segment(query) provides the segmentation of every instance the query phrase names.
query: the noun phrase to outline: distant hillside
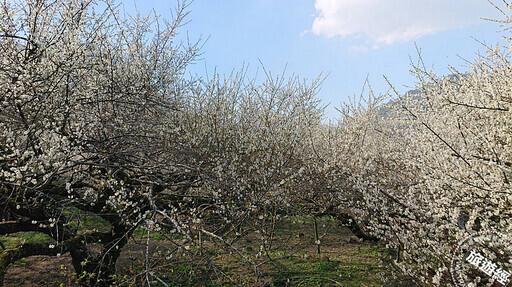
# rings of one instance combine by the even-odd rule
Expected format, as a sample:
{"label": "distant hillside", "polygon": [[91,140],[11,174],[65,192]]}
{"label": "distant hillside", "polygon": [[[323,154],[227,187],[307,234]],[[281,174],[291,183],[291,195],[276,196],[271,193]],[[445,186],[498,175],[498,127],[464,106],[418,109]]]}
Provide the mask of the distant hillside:
{"label": "distant hillside", "polygon": [[[400,99],[394,99],[389,101],[381,106],[378,112],[379,115],[383,117],[389,117],[392,110],[391,107],[395,107],[399,105],[399,103]],[[407,91],[404,96],[414,100],[422,100],[422,98],[418,95],[422,92],[416,89],[408,91]]]}
{"label": "distant hillside", "polygon": [[[383,105],[380,109],[378,113],[383,117],[387,117],[390,116],[391,108],[389,107],[394,107],[398,105],[400,100],[398,99],[393,99],[395,100],[391,100]],[[422,92],[421,91],[417,89],[407,91],[404,95],[404,98],[409,98],[407,99],[413,100],[424,101],[424,99],[420,96],[418,95]],[[444,79],[456,80],[462,75],[462,77],[466,77],[468,73],[464,73],[464,74],[451,74],[444,77]]]}

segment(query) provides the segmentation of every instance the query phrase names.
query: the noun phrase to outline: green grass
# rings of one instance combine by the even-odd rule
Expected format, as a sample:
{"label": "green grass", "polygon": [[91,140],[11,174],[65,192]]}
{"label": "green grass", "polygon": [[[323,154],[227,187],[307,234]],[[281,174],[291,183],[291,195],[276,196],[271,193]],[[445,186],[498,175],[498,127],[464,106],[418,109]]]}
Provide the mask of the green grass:
{"label": "green grass", "polygon": [[94,230],[102,232],[108,231],[111,227],[110,223],[99,216],[94,214],[90,214],[79,209],[74,207],[68,207],[63,213],[69,220],[68,225],[80,231],[87,232]]}
{"label": "green grass", "polygon": [[[396,279],[385,279],[392,278],[395,271],[392,267],[393,255],[395,251],[372,243],[348,243],[346,239],[353,234],[345,227],[339,225],[331,216],[317,217],[319,232],[323,237],[321,247],[322,253],[318,256],[314,239],[314,221],[313,216],[295,216],[277,223],[275,233],[275,242],[272,250],[268,251],[267,255],[260,258],[254,258],[254,252],[247,251],[245,254],[256,262],[268,261],[259,267],[272,286],[300,286],[307,287],[312,286],[367,286],[409,286],[400,282],[404,278]],[[242,272],[238,262],[226,259],[227,255],[218,251],[217,262],[221,262],[228,272],[251,274],[249,267]],[[255,238],[242,240],[238,243],[237,247],[246,250],[257,250],[261,241]],[[243,286],[258,286],[247,277],[238,282]],[[230,285],[220,279],[219,283]]]}
{"label": "green grass", "polygon": [[361,252],[347,256],[336,256],[335,259],[327,260],[326,257],[313,257],[305,258],[297,256],[293,256],[286,260],[279,261],[280,263],[273,266],[266,273],[273,279],[274,286],[339,286],[338,283],[344,286],[361,286],[364,282],[368,286],[385,286],[378,274],[381,272],[386,272],[382,265],[382,258],[388,257],[388,251],[382,248],[371,246],[364,246],[361,250]]}
{"label": "green grass", "polygon": [[34,243],[49,242],[52,240],[51,237],[46,234],[38,232],[19,232],[14,234],[4,235],[0,236],[0,240],[4,245],[8,249],[16,248],[18,246],[23,243]]}
{"label": "green grass", "polygon": [[[314,220],[312,216],[294,216],[277,222],[272,248],[261,256],[257,256],[261,242],[261,234],[252,231],[245,237],[235,242],[235,246],[258,265],[263,276],[256,276],[251,266],[245,263],[231,250],[212,243],[211,238],[204,237],[204,248],[211,261],[206,261],[196,253],[197,257],[182,257],[177,253],[171,262],[163,260],[155,271],[157,275],[172,286],[253,286],[261,286],[266,283],[270,286],[299,286],[303,287],[324,286],[393,286],[410,286],[405,283],[400,283],[404,278],[396,278],[392,266],[395,250],[386,248],[374,243],[361,243],[348,241],[348,236],[353,236],[347,228],[340,225],[331,217],[317,217],[318,228],[321,235],[321,255],[317,254],[314,236]],[[130,242],[123,252],[125,257],[122,270],[119,270],[119,278],[128,278],[141,272],[144,249],[140,239],[146,237],[147,233],[144,229],[139,227],[134,231],[133,236],[136,240]],[[22,242],[43,242],[51,240],[47,235],[35,232],[27,232],[0,237],[6,247],[11,248]],[[81,226],[96,230],[110,227],[107,222],[96,216],[88,216],[80,222]],[[158,260],[158,251],[167,249],[168,239],[158,232],[150,232],[150,238],[156,246],[154,250],[154,259]],[[184,238],[174,234],[172,238],[179,242]],[[196,247],[192,246],[188,251],[195,254]],[[153,281],[152,286],[163,286],[157,281]],[[224,272],[227,276],[221,275],[219,271]],[[213,262],[216,267],[211,267]],[[250,225],[244,228],[250,229]]]}
{"label": "green grass", "polygon": [[[314,216],[312,215],[296,215],[291,218],[291,222],[298,224],[313,224],[314,222]],[[335,222],[335,219],[331,216],[319,216],[316,218],[318,224],[333,223]]]}
{"label": "green grass", "polygon": [[[139,226],[135,230],[132,235],[133,237],[139,239],[148,237],[147,236],[147,230]],[[149,237],[154,240],[161,241],[163,241],[167,239],[164,235],[159,232],[154,231],[150,231],[150,233]],[[180,234],[168,234],[167,237],[170,238],[174,239],[178,239],[182,237]]]}

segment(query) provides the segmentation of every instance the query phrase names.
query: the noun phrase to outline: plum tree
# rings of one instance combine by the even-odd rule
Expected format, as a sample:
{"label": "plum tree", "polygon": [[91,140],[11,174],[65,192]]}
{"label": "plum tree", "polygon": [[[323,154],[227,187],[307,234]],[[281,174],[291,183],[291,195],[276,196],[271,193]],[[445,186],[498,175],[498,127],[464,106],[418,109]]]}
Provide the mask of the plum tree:
{"label": "plum tree", "polygon": [[[338,202],[346,209],[352,212],[364,226],[365,230],[397,249],[396,264],[404,271],[426,284],[448,286],[453,284],[450,274],[450,266],[456,247],[465,238],[487,230],[503,234],[501,240],[510,243],[512,236],[511,224],[510,147],[510,39],[505,37],[507,46],[486,47],[486,53],[477,57],[473,62],[468,62],[467,71],[460,72],[453,68],[451,76],[438,76],[426,69],[421,60],[412,67],[418,81],[415,91],[402,96],[391,87],[390,93],[396,98],[384,106],[382,96],[374,96],[371,91],[362,104],[345,105],[340,123],[331,129],[329,144],[324,149],[324,157],[331,175],[328,183],[338,195]],[[503,269],[510,270],[511,251],[502,245],[494,256]],[[502,23],[509,26],[510,19],[505,12],[506,19]]]}
{"label": "plum tree", "polygon": [[[13,249],[4,249],[0,258],[0,280],[10,264],[26,256],[70,254],[79,284],[86,286],[107,286],[115,282],[115,263],[136,229],[148,230],[147,245],[151,245],[148,232],[161,232],[171,243],[164,257],[180,250],[190,253],[189,246],[201,248],[197,233],[222,240],[222,234],[237,231],[242,221],[264,211],[262,205],[279,204],[284,193],[281,181],[299,172],[303,156],[308,150],[305,130],[320,123],[322,110],[315,96],[319,81],[308,84],[296,78],[269,77],[262,85],[247,81],[241,74],[226,78],[215,75],[211,81],[184,77],[184,71],[197,58],[200,42],[192,43],[180,40],[178,30],[187,13],[187,2],[178,3],[173,19],[169,22],[150,17],[122,15],[112,2],[80,1],[3,1],[0,5],[2,16],[0,20],[0,199],[1,213],[0,234],[34,231],[49,235],[49,242],[23,244]],[[139,280],[165,282],[152,272],[151,255],[147,254]],[[88,218],[102,219],[106,228],[92,227],[85,224]],[[182,235],[177,239],[172,236],[176,232]]]}

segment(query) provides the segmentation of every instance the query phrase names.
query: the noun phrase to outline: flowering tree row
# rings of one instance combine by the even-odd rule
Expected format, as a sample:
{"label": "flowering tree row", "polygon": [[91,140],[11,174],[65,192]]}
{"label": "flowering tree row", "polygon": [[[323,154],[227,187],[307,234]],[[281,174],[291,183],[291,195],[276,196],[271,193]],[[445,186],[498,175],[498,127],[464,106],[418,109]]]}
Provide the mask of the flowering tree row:
{"label": "flowering tree row", "polygon": [[[184,78],[184,71],[198,56],[198,44],[181,40],[178,29],[186,15],[187,3],[179,3],[171,22],[152,17],[122,15],[112,2],[71,1],[10,1],[1,3],[0,36],[0,199],[1,214],[0,234],[34,231],[48,235],[49,242],[23,244],[14,249],[4,249],[0,261],[0,280],[4,275],[9,265],[21,258],[34,255],[58,256],[70,253],[79,284],[86,286],[108,286],[116,282],[115,263],[134,232],[139,229],[147,230],[149,247],[150,232],[161,232],[171,243],[161,256],[170,259],[175,252],[193,253],[189,247],[195,247],[208,260],[208,253],[201,249],[201,236],[217,240],[230,247],[230,243],[223,239],[226,234],[240,235],[242,222],[266,212],[266,207],[285,202],[284,180],[299,174],[310,144],[307,139],[311,129],[320,123],[322,111],[315,96],[318,82],[309,84],[296,78],[286,79],[269,75],[264,83],[257,84],[238,74],[225,78],[215,75],[212,80]],[[138,280],[166,282],[151,271],[155,265],[149,252]],[[102,220],[109,228],[87,227],[87,218]],[[252,260],[239,253],[248,265]]]}
{"label": "flowering tree row", "polygon": [[[335,187],[334,193],[339,194],[338,203],[345,209],[350,211],[365,225],[365,230],[397,250],[396,265],[423,284],[442,286],[453,286],[451,265],[458,245],[466,238],[485,232],[493,232],[500,235],[488,257],[495,261],[497,270],[511,270],[512,253],[509,247],[512,240],[511,178],[512,174],[511,133],[511,88],[510,39],[505,36],[506,46],[485,47],[486,52],[467,64],[467,71],[462,73],[453,68],[451,76],[438,76],[427,70],[420,59],[412,68],[418,82],[415,91],[400,96],[391,85],[390,94],[395,98],[384,104],[386,96],[375,96],[371,91],[359,102],[345,105],[341,122],[324,133],[325,143],[320,149],[328,165],[324,167],[332,173],[325,173],[329,186]],[[483,274],[473,274],[473,284],[493,284],[497,278]],[[499,22],[506,26],[511,22],[504,11],[505,20]],[[339,184],[342,179],[346,185]]]}
{"label": "flowering tree row", "polygon": [[[170,22],[151,17],[123,15],[111,1],[5,1],[0,4],[0,214],[0,235],[35,231],[48,235],[48,242],[19,244],[15,249],[1,246],[0,283],[10,264],[22,258],[35,255],[59,256],[69,252],[80,286],[108,286],[129,281],[171,283],[173,278],[164,278],[154,271],[177,255],[207,263],[221,275],[225,275],[203,244],[205,238],[225,248],[253,268],[256,278],[261,275],[252,258],[232,245],[253,226],[261,235],[260,255],[271,243],[276,214],[305,213],[328,214],[345,222],[359,238],[383,241],[396,250],[396,265],[422,283],[445,286],[451,284],[449,268],[455,248],[463,238],[480,231],[500,231],[505,242],[512,240],[510,181],[512,165],[511,143],[511,76],[509,46],[492,48],[469,65],[469,71],[442,78],[431,73],[420,62],[414,68],[418,81],[417,92],[399,96],[385,105],[385,96],[375,96],[370,89],[368,96],[342,107],[338,124],[322,124],[323,111],[316,94],[321,80],[308,83],[296,77],[287,78],[267,73],[265,82],[247,81],[244,71],[227,76],[213,75],[209,80],[184,76],[188,66],[198,57],[200,43],[188,43],[178,30],[186,16],[187,3],[179,3]],[[146,255],[137,278],[118,279],[115,263],[135,232],[145,233]],[[155,257],[150,254],[151,234],[159,232],[169,244]],[[493,254],[503,268],[510,270],[510,254]],[[103,223],[99,226],[88,226],[90,219]]]}

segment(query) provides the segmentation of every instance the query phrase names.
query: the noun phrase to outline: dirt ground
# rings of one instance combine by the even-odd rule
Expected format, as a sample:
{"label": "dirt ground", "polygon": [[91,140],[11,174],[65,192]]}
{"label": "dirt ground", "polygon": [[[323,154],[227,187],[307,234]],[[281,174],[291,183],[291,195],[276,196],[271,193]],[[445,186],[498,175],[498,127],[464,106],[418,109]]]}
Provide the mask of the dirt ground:
{"label": "dirt ground", "polygon": [[[326,220],[322,225],[321,254],[318,253],[314,235],[310,228],[311,222],[306,221],[280,226],[280,230],[277,234],[270,252],[260,258],[252,257],[260,266],[262,277],[255,282],[253,277],[241,274],[251,274],[251,267],[241,265],[241,260],[226,250],[223,250],[216,245],[205,243],[212,259],[230,273],[232,278],[239,277],[239,281],[234,284],[220,277],[214,277],[206,264],[201,266],[189,263],[161,264],[158,271],[170,281],[172,286],[235,286],[239,284],[243,286],[263,286],[267,281],[267,286],[340,286],[413,286],[398,278],[392,267],[392,252],[375,243],[361,242],[347,229]],[[10,267],[5,277],[4,285],[20,287],[37,286],[75,286],[73,271],[69,254],[58,257],[36,256],[23,259]],[[125,247],[117,263],[118,274],[131,278],[140,273],[144,260],[145,246],[142,241],[133,240]],[[237,248],[249,256],[257,253],[260,243],[256,234],[251,234],[237,242]],[[151,242],[150,254],[157,254],[159,250],[164,250],[170,246],[165,240],[156,239]],[[142,286],[141,282],[126,281],[122,286]],[[158,283],[151,286],[160,286]]]}
{"label": "dirt ground", "polygon": [[71,257],[68,255],[64,255],[59,257],[37,256],[33,256],[20,261],[10,267],[5,277],[4,286],[8,287],[13,286],[21,287],[42,286],[72,286],[72,279],[71,272],[73,268],[71,264]]}

